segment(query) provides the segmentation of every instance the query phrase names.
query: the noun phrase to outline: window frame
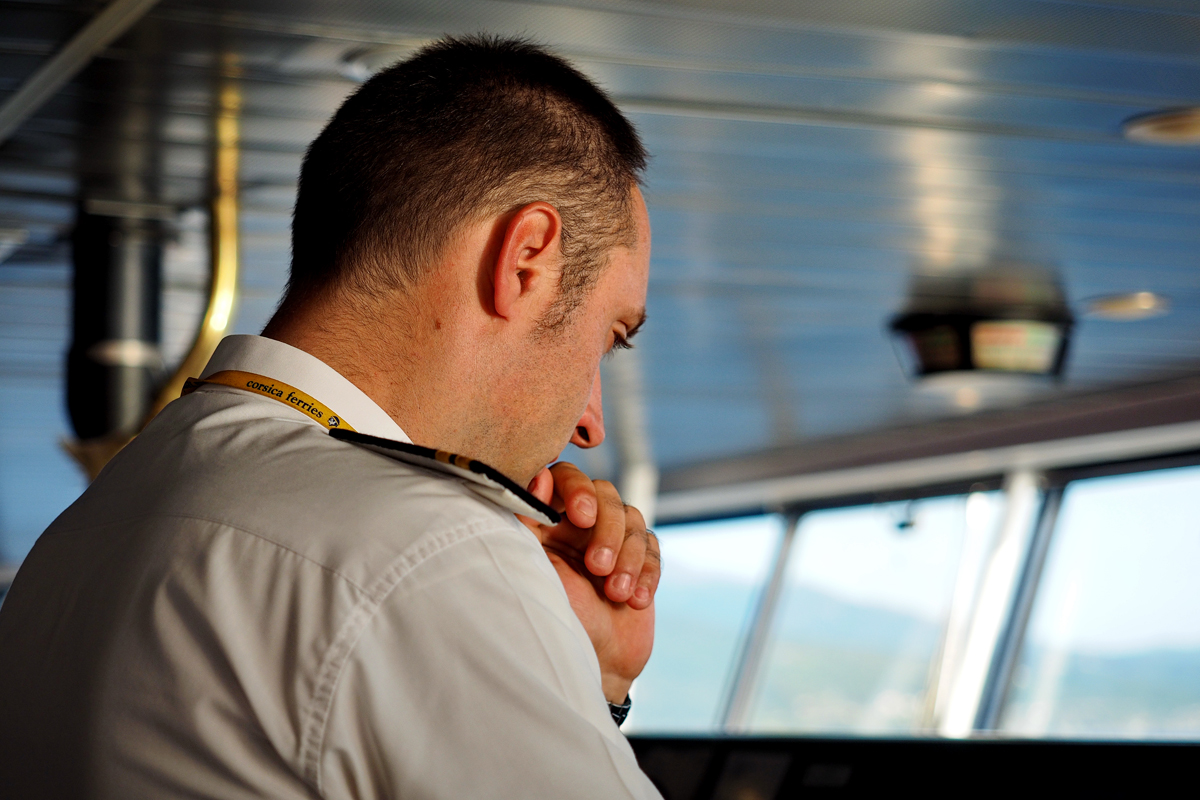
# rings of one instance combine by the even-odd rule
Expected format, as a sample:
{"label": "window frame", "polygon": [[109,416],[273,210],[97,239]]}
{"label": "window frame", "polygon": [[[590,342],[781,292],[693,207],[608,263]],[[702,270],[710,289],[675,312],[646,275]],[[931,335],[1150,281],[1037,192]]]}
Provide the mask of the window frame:
{"label": "window frame", "polygon": [[785,517],[785,530],[772,559],[738,649],[732,672],[725,678],[726,692],[718,706],[722,711],[717,727],[726,734],[746,731],[755,691],[763,675],[766,648],[777,616],[784,575],[802,517],[811,512],[866,505],[944,497],[999,489],[1005,493],[1006,508],[1015,504],[1013,494],[1018,474],[1028,477],[1027,485],[1036,486],[1037,496],[1023,530],[1015,531],[1023,543],[1004,590],[1004,611],[990,643],[985,673],[977,678],[980,687],[973,700],[969,726],[955,728],[939,725],[938,734],[951,738],[997,734],[1013,680],[1067,487],[1074,481],[1200,465],[1200,448],[1128,459],[1100,460],[1086,464],[1040,470],[1015,470],[904,488],[854,493],[783,504],[772,509],[761,508],[732,514],[714,514],[671,520],[670,524],[731,519],[765,513],[779,513]]}

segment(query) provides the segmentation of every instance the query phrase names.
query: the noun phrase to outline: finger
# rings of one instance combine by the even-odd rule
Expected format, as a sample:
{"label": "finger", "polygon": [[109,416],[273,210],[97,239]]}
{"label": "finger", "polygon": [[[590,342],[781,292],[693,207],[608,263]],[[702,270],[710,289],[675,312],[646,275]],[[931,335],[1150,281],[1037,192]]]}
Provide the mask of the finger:
{"label": "finger", "polygon": [[609,576],[618,562],[618,554],[622,551],[625,540],[626,522],[626,509],[614,486],[609,481],[595,481],[593,484],[597,502],[597,514],[591,530],[591,538],[586,547],[585,564],[591,573],[598,576]]}
{"label": "finger", "polygon": [[652,604],[661,576],[661,554],[657,536],[651,531],[647,531],[646,551],[641,573],[637,579],[633,596],[627,601],[629,606],[637,610],[643,610]]}
{"label": "finger", "polygon": [[629,601],[634,593],[636,582],[641,573],[647,550],[647,542],[648,536],[642,515],[637,509],[631,506],[625,506],[625,538],[618,557],[617,564],[607,579],[605,589],[606,596],[614,602],[623,603]]}
{"label": "finger", "polygon": [[549,468],[543,468],[534,478],[528,486],[528,491],[540,501],[549,505],[552,500],[554,492],[554,479]]}
{"label": "finger", "polygon": [[552,466],[549,471],[553,479],[554,493],[563,505],[558,510],[565,511],[568,519],[579,528],[590,528],[595,525],[598,511],[597,493],[592,480],[574,465],[566,462],[561,462]]}

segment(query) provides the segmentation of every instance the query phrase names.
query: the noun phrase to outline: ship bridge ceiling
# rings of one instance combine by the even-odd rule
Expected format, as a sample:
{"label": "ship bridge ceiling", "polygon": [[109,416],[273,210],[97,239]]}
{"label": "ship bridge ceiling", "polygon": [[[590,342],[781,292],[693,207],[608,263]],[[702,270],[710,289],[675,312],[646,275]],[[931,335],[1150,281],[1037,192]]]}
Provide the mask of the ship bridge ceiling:
{"label": "ship bridge ceiling", "polygon": [[[480,32],[522,35],[557,48],[605,86],[636,122],[653,154],[645,188],[655,235],[648,326],[639,343],[636,383],[653,460],[668,468],[784,444],[962,414],[989,403],[987,392],[914,384],[886,324],[906,306],[912,272],[978,271],[999,262],[1033,265],[1054,274],[1077,321],[1061,382],[1023,384],[996,401],[1010,403],[1194,373],[1200,365],[1200,148],[1153,146],[1125,139],[1121,124],[1136,114],[1200,103],[1200,12],[1194,3],[1171,0],[1078,3],[1037,1],[931,2],[712,0],[554,2],[231,1],[162,0],[23,124],[0,149],[0,374],[6,406],[26,409],[20,420],[5,418],[0,462],[29,481],[61,481],[65,467],[55,441],[67,432],[60,389],[71,313],[69,232],[78,202],[91,199],[168,207],[178,230],[168,258],[167,350],[184,346],[203,275],[203,209],[207,198],[212,124],[221,84],[236,83],[241,101],[242,288],[235,329],[256,333],[272,310],[287,274],[289,215],[303,149],[364,73],[441,35]],[[0,2],[0,91],[6,99],[101,8],[97,3]],[[1087,315],[1095,297],[1150,291],[1167,301],[1170,312],[1132,323]],[[12,515],[17,483],[5,476],[4,513]],[[602,454],[587,462],[603,472],[613,461]]]}

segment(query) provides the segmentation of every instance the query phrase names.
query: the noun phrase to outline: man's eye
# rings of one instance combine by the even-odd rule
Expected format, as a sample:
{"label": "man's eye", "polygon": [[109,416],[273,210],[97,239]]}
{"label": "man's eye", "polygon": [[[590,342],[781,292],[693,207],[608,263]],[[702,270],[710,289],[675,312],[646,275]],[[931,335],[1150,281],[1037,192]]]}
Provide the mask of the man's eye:
{"label": "man's eye", "polygon": [[611,357],[617,350],[628,350],[633,348],[634,346],[628,339],[620,335],[614,335],[614,340],[612,345],[604,355],[606,359]]}

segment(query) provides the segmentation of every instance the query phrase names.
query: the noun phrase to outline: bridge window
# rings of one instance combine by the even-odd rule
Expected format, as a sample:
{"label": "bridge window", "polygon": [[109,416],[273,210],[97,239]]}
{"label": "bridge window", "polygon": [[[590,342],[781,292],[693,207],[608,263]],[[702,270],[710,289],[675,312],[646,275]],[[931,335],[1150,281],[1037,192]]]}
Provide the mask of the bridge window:
{"label": "bridge window", "polygon": [[664,564],[663,578],[656,598],[656,637],[652,658],[635,684],[633,708],[624,728],[633,731],[705,732],[719,727],[720,708],[742,640],[783,531],[784,521],[778,514],[698,524],[667,526],[658,529]]}
{"label": "bridge window", "polygon": [[1200,510],[1200,466],[1080,480],[1068,483],[1002,721],[1003,730],[1022,736],[1196,739],[1200,734]]}
{"label": "bridge window", "polygon": [[845,732],[878,734],[915,732],[932,726],[938,661],[951,628],[950,610],[956,594],[970,595],[1003,505],[997,493],[977,493],[969,497],[964,495],[812,512],[800,520],[762,672],[758,680],[748,728],[757,732]]}

